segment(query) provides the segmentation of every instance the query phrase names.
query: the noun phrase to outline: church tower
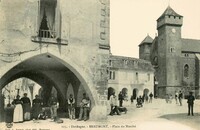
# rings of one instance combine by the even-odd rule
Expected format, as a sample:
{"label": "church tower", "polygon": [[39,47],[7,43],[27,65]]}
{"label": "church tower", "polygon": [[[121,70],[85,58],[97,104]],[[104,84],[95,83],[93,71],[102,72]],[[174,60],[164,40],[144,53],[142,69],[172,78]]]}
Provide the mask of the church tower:
{"label": "church tower", "polygon": [[150,61],[150,53],[151,47],[153,40],[148,34],[143,41],[139,44],[139,59],[142,59]]}
{"label": "church tower", "polygon": [[158,96],[162,97],[166,94],[173,94],[176,90],[180,90],[181,88],[181,83],[182,75],[180,69],[181,71],[181,62],[180,58],[181,54],[181,28],[183,20],[183,16],[182,16],[177,13],[169,6],[168,6],[166,10],[164,12],[157,20],[158,40],[158,54],[156,58],[155,56],[155,60],[158,62],[158,67],[156,71],[157,72],[158,86],[158,91],[159,95]]}

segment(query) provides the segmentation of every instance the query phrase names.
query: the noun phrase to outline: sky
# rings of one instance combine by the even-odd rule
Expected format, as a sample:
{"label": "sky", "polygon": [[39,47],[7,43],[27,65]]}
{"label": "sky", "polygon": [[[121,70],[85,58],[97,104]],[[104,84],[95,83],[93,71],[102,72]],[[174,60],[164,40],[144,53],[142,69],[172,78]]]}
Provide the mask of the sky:
{"label": "sky", "polygon": [[162,14],[169,5],[179,14],[183,16],[182,38],[199,39],[200,41],[200,0],[110,0],[110,38],[111,54],[116,55],[125,56],[139,58],[139,48],[138,46],[144,38],[148,35],[154,38],[157,32],[156,27],[156,21],[158,17]]}

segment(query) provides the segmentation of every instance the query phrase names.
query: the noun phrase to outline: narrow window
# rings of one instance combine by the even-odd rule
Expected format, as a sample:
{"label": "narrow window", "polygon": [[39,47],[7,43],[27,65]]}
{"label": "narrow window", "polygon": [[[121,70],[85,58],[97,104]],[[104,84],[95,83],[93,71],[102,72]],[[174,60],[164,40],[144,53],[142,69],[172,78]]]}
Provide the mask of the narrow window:
{"label": "narrow window", "polygon": [[110,71],[109,75],[109,79],[114,80],[115,80],[115,71]]}
{"label": "narrow window", "polygon": [[188,57],[190,55],[188,54],[186,52],[185,57]]}
{"label": "narrow window", "polygon": [[110,71],[109,75],[109,79],[112,79],[112,71]]}
{"label": "narrow window", "polygon": [[136,71],[136,81],[138,81],[138,73]]}
{"label": "narrow window", "polygon": [[189,67],[187,63],[184,67],[184,77],[187,78],[189,77]]}
{"label": "narrow window", "polygon": [[109,66],[112,66],[112,62],[113,61],[109,60]]}

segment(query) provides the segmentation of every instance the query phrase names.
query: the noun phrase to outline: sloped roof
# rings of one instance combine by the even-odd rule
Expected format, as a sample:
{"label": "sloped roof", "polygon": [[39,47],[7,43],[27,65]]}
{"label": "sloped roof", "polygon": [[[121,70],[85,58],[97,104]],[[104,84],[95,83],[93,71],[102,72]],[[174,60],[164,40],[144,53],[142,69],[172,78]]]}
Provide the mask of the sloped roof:
{"label": "sloped roof", "polygon": [[[112,67],[110,68],[121,69],[136,70],[145,71],[149,71],[153,72],[154,70],[152,64],[151,66],[151,62],[141,59],[131,57],[119,56],[114,55],[110,55],[110,59],[112,62]],[[126,59],[127,63],[125,66],[124,62]]]}
{"label": "sloped roof", "polygon": [[198,60],[200,60],[200,54],[195,54]]}
{"label": "sloped roof", "polygon": [[164,12],[158,19],[159,19],[165,16],[171,16],[184,17],[174,11],[169,5]]}
{"label": "sloped roof", "polygon": [[144,39],[139,45],[140,46],[144,44],[145,43],[152,43],[153,41],[153,40],[148,34]]}
{"label": "sloped roof", "polygon": [[182,38],[182,51],[189,52],[200,52],[200,40],[192,39],[186,39]]}

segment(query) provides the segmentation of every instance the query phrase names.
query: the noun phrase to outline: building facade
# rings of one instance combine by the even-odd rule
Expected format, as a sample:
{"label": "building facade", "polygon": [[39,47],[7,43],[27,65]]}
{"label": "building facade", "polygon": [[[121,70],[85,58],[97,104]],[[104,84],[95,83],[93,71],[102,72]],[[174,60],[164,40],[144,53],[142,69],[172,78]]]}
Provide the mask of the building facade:
{"label": "building facade", "polygon": [[[181,28],[183,24],[183,17],[177,13],[169,6],[164,12],[157,20],[157,25],[158,35],[153,40],[148,36],[144,39],[149,39],[145,42],[139,46],[141,51],[140,58],[151,61],[151,62],[155,69],[155,78],[156,80],[155,85],[156,93],[160,97],[164,97],[166,93],[174,95],[176,91],[177,92],[182,91],[186,97],[187,94],[188,96],[188,92],[191,91],[195,93],[195,96],[199,98],[200,92],[200,88],[199,90],[200,85],[199,78],[200,80],[199,66],[200,44],[200,40],[194,39],[187,39],[181,37]],[[148,58],[144,57],[147,56]]]}
{"label": "building facade", "polygon": [[[85,0],[81,1],[67,0],[4,0],[0,2],[0,13],[1,17],[0,22],[0,94],[6,85],[15,80],[23,77],[31,79],[40,85],[43,90],[43,101],[47,103],[53,89],[56,89],[59,102],[59,111],[66,111],[66,100],[71,93],[75,96],[77,108],[84,93],[91,99],[91,114],[90,118],[93,120],[106,119],[107,101],[107,65],[109,58],[110,51],[109,36],[109,0]],[[0,107],[0,115],[3,115],[3,107]],[[2,103],[3,98],[1,95],[0,102]],[[3,116],[0,116],[0,120],[2,120]]]}
{"label": "building facade", "polygon": [[145,95],[145,96],[149,96],[150,92],[154,93],[154,69],[149,61],[144,60],[135,58],[119,56],[112,55],[110,56],[109,65],[109,70],[108,91],[108,100],[113,90],[116,94],[117,96],[121,90],[124,96],[125,94],[125,99],[129,101],[128,105],[130,103],[131,103],[130,99],[132,95],[135,100],[137,97]]}

